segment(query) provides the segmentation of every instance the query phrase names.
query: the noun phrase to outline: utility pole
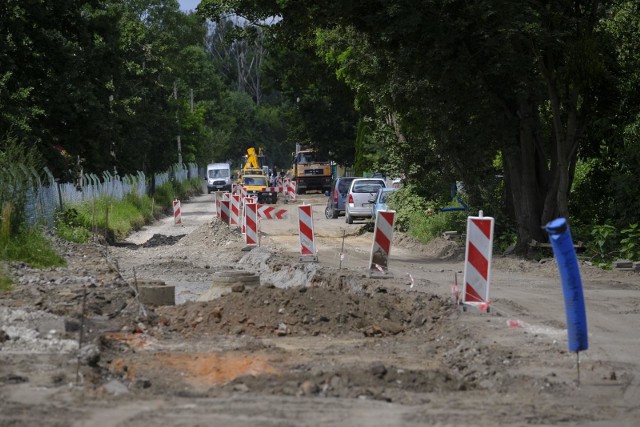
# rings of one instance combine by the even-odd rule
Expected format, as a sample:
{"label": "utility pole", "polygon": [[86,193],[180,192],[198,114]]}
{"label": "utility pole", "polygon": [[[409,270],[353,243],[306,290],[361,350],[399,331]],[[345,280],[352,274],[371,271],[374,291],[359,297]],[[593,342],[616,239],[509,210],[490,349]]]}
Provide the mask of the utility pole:
{"label": "utility pole", "polygon": [[[181,142],[180,129],[180,123],[178,113],[178,109],[177,107],[176,114],[176,119],[178,126],[177,144],[178,158],[178,164],[182,164]],[[177,102],[177,83],[178,82],[174,81],[174,98]]]}

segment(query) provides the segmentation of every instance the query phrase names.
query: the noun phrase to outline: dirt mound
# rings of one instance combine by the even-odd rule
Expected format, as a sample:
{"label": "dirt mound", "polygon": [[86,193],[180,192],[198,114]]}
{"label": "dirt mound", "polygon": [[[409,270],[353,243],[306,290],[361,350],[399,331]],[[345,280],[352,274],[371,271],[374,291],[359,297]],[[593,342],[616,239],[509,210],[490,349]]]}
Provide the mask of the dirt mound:
{"label": "dirt mound", "polygon": [[449,260],[464,260],[464,242],[439,238],[434,239],[425,244],[415,238],[403,233],[394,232],[393,244],[396,246],[411,250],[430,257]]}
{"label": "dirt mound", "polygon": [[450,303],[434,295],[417,294],[408,296],[381,286],[369,287],[361,282],[356,286],[349,286],[349,278],[344,278],[342,285],[324,281],[324,286],[316,285],[323,279],[316,277],[317,284],[307,287],[302,286],[284,289],[264,286],[248,291],[231,293],[213,301],[186,303],[180,306],[159,308],[157,312],[170,328],[185,335],[202,334],[246,334],[254,336],[316,335],[324,334],[333,336],[354,333],[370,336],[394,335],[411,328],[422,327],[451,314],[453,309]]}
{"label": "dirt mound", "polygon": [[186,246],[200,245],[213,246],[226,246],[233,243],[242,243],[242,235],[238,228],[231,229],[228,225],[217,219],[215,219],[210,222],[200,226],[195,230],[181,240],[179,244]]}
{"label": "dirt mound", "polygon": [[167,236],[160,234],[155,234],[141,246],[146,248],[150,247],[165,246],[172,245],[176,243],[185,236],[184,234],[180,235],[171,236]]}

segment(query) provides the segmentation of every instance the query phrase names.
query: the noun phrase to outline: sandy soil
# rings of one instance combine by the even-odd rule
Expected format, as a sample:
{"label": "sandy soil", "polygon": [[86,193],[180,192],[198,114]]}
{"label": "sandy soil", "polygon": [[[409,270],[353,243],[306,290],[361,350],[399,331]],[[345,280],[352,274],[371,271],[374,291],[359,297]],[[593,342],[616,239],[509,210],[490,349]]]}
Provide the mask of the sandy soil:
{"label": "sandy soil", "polygon": [[[175,225],[170,217],[142,229],[117,246],[58,244],[69,261],[69,267],[39,271],[15,263],[8,266],[17,283],[15,291],[0,295],[0,425],[146,426],[151,425],[297,426],[528,425],[640,426],[640,338],[640,277],[638,273],[604,271],[582,264],[591,349],[580,354],[580,384],[577,380],[576,355],[567,352],[563,302],[557,270],[552,258],[539,262],[494,256],[490,313],[461,309],[454,304],[450,289],[455,280],[462,281],[464,251],[456,241],[440,240],[424,246],[404,236],[395,237],[389,264],[391,273],[385,278],[369,277],[367,266],[373,239],[364,222],[348,225],[343,219],[325,219],[323,195],[300,195],[297,202],[276,207],[289,210],[288,219],[261,221],[261,247],[247,248],[239,231],[231,229],[213,217],[213,195],[202,195],[182,204],[183,224]],[[296,209],[301,202],[313,205],[318,263],[300,263]],[[153,307],[140,303],[136,290],[146,280],[160,280],[175,287],[177,306]],[[260,286],[221,284],[215,272],[238,270],[259,274]],[[217,299],[197,301],[213,289]]]}

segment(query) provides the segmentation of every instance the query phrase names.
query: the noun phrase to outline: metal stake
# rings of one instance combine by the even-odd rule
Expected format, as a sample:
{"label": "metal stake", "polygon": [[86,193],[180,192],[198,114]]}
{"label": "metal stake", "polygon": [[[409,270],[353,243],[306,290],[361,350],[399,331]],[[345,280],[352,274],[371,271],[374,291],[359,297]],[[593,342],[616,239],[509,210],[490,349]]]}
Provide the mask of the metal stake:
{"label": "metal stake", "polygon": [[579,357],[580,351],[576,352],[577,364],[577,386],[580,387],[580,359]]}
{"label": "metal stake", "polygon": [[346,230],[343,230],[342,245],[341,251],[340,253],[340,257],[339,270],[341,270],[342,266],[342,261],[344,254],[344,244],[345,240]]}
{"label": "metal stake", "polygon": [[87,291],[86,287],[83,287],[83,297],[81,315],[80,331],[78,343],[78,354],[77,361],[76,380],[76,384],[79,384],[80,379],[80,368],[81,354],[81,350],[83,343],[84,337],[85,319],[86,303]]}

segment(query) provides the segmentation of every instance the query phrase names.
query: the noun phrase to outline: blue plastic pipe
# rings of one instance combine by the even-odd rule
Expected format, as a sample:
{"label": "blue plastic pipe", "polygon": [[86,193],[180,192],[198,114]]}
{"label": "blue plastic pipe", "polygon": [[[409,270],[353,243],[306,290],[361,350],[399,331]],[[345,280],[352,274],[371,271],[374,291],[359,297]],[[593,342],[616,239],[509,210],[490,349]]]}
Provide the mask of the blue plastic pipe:
{"label": "blue plastic pipe", "polygon": [[550,240],[560,273],[565,306],[568,340],[568,347],[570,352],[578,352],[588,349],[588,334],[583,289],[575,251],[567,220],[563,218],[559,218],[547,223],[546,230],[550,236]]}

